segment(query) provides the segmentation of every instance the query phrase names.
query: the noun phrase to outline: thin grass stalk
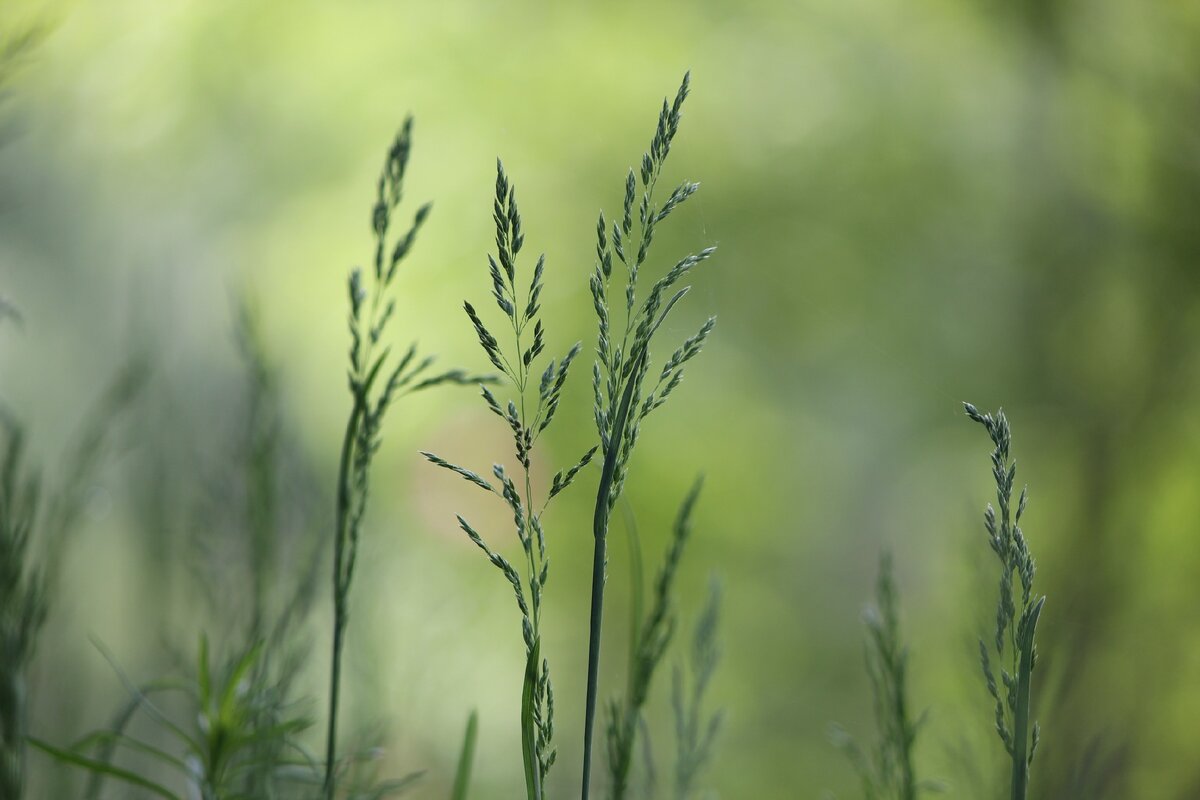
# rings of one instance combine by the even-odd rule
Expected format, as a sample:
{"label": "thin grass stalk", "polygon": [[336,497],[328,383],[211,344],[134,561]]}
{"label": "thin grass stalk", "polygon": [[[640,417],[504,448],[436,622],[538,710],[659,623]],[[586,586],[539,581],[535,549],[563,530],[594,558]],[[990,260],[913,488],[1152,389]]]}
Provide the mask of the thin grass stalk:
{"label": "thin grass stalk", "polygon": [[394,237],[389,235],[392,219],[402,197],[403,181],[411,148],[412,117],[408,117],[387,151],[370,220],[375,240],[373,271],[365,279],[361,268],[352,270],[349,280],[349,331],[351,336],[349,386],[353,400],[340,452],[335,505],[333,582],[334,618],[323,794],[326,800],[333,800],[338,779],[337,736],[341,681],[341,664],[348,621],[348,605],[363,517],[366,510],[371,462],[381,444],[381,426],[388,408],[403,395],[444,384],[470,385],[490,380],[455,370],[426,377],[422,375],[434,361],[430,356],[418,361],[414,344],[384,373],[384,364],[389,361],[390,349],[380,344],[383,333],[395,312],[395,301],[386,297],[402,260],[407,256],[431,208],[428,204],[419,207],[407,232]]}
{"label": "thin grass stalk", "polygon": [[331,651],[331,665],[328,714],[326,738],[326,766],[323,792],[327,800],[333,800],[335,788],[337,725],[339,710],[342,655],[347,617],[346,607],[348,598],[343,588],[344,565],[350,502],[350,462],[359,424],[360,404],[356,401],[346,429],[339,462],[338,491],[336,503],[335,531],[336,539],[334,566],[334,636]]}
{"label": "thin grass stalk", "polygon": [[[700,352],[715,322],[712,317],[670,357],[644,397],[652,338],[688,288],[673,290],[675,284],[716,251],[710,247],[682,259],[653,284],[640,304],[637,300],[637,276],[649,253],[657,225],[698,190],[698,184],[685,181],[659,206],[654,205],[654,192],[680,121],[682,106],[689,92],[690,75],[685,75],[673,103],[664,98],[653,139],[640,164],[641,200],[637,203],[638,180],[632,168],[625,177],[623,213],[610,230],[602,211],[597,222],[596,266],[589,282],[598,319],[597,361],[593,369],[594,410],[604,461],[593,518],[594,541],[589,634],[582,787],[582,800],[589,797],[601,647],[607,538],[611,509],[620,495],[642,420],[665,402],[682,380],[684,365]],[[624,324],[613,330],[608,304],[614,254],[625,267]],[[640,222],[635,238],[634,217]]]}
{"label": "thin grass stalk", "polygon": [[[550,561],[542,519],[552,499],[572,484],[580,472],[589,464],[597,448],[593,446],[570,467],[556,473],[540,507],[534,503],[531,469],[533,450],[540,437],[554,419],[571,365],[581,349],[576,342],[560,360],[550,358],[536,383],[534,365],[545,350],[545,329],[539,313],[546,257],[538,257],[528,292],[520,292],[517,281],[517,259],[525,239],[515,188],[498,159],[493,217],[496,227],[496,257],[487,256],[493,298],[512,331],[515,350],[510,352],[491,332],[477,310],[468,300],[463,306],[490,364],[506,376],[517,397],[504,404],[484,385],[480,393],[490,411],[502,419],[512,434],[524,490],[519,489],[502,464],[493,463],[492,474],[499,484],[495,486],[475,472],[429,452],[422,452],[427,460],[501,499],[512,513],[513,525],[524,555],[526,575],[495,551],[461,514],[457,516],[459,526],[502,574],[513,590],[520,614],[526,660],[521,695],[520,720],[522,758],[527,798],[541,800],[546,779],[557,757],[554,742],[554,695],[548,658],[544,658],[540,633],[544,592],[549,575]],[[537,404],[527,404],[526,394],[536,386]],[[533,329],[531,343],[521,337],[531,325]]]}
{"label": "thin grass stalk", "polygon": [[1037,659],[1035,632],[1046,598],[1032,593],[1036,566],[1020,523],[1027,507],[1028,488],[1024,487],[1014,504],[1013,492],[1016,474],[1016,462],[1011,457],[1011,428],[1002,409],[993,414],[980,412],[975,406],[964,402],[965,415],[985,428],[994,445],[991,461],[998,509],[988,504],[983,515],[989,544],[1000,563],[999,590],[994,637],[994,651],[1000,665],[998,682],[993,668],[988,644],[981,638],[979,642],[980,661],[987,689],[994,703],[994,725],[1011,760],[1010,800],[1025,800],[1028,792],[1029,772],[1040,737],[1039,725],[1032,721],[1031,698],[1032,675]]}
{"label": "thin grass stalk", "polygon": [[[613,482],[620,448],[628,418],[629,409],[636,382],[632,380],[626,386],[614,424],[610,447],[606,451],[601,478],[598,489],[593,524],[594,543],[591,602],[589,629],[589,647],[586,703],[582,798],[586,800],[589,794],[592,749],[598,684],[605,578],[607,533],[612,505]],[[644,349],[638,356],[639,370],[645,359]]]}

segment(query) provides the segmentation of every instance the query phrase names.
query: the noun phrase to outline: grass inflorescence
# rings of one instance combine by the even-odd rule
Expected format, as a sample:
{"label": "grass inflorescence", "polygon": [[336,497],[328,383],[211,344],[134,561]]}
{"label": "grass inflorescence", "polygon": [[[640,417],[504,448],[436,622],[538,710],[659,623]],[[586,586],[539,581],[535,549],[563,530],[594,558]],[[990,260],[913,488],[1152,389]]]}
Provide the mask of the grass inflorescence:
{"label": "grass inflorescence", "polygon": [[678,623],[673,598],[675,580],[683,553],[692,531],[692,514],[700,493],[702,481],[698,479],[683,501],[675,521],[669,545],[655,580],[652,605],[643,617],[643,594],[640,545],[631,528],[632,594],[632,617],[629,635],[629,661],[626,690],[623,698],[610,700],[607,735],[610,796],[615,800],[621,800],[627,796],[637,733],[644,725],[643,710],[649,695],[652,679],[674,635]]}
{"label": "grass inflorescence", "polygon": [[[310,650],[307,625],[323,549],[308,506],[288,498],[299,457],[284,445],[279,379],[265,356],[254,315],[243,308],[237,338],[248,369],[246,414],[235,451],[196,483],[213,488],[189,532],[189,565],[218,635],[195,634],[182,664],[167,677],[135,682],[98,641],[97,645],[129,693],[106,726],[65,745],[27,736],[22,679],[47,611],[54,559],[37,560],[31,545],[39,536],[49,541],[79,523],[81,496],[67,492],[46,501],[26,460],[21,429],[11,427],[0,467],[0,622],[5,646],[0,665],[0,797],[20,798],[25,744],[88,775],[84,798],[101,798],[114,784],[160,798],[215,800],[284,797],[371,800],[403,792],[419,775],[376,781],[373,748],[348,746],[339,739],[343,654],[349,629],[351,592],[364,529],[373,467],[386,416],[399,397],[442,384],[478,385],[486,406],[512,435],[514,464],[476,472],[427,451],[424,458],[496,496],[510,514],[521,556],[511,562],[460,514],[458,524],[510,584],[518,607],[525,653],[519,722],[527,797],[542,800],[555,760],[555,694],[542,637],[550,562],[544,516],[553,500],[578,480],[598,452],[603,460],[593,517],[593,579],[587,686],[583,797],[588,796],[609,517],[622,492],[642,421],[667,401],[714,328],[711,317],[655,366],[651,341],[688,290],[678,285],[715,251],[710,247],[676,261],[649,285],[638,286],[658,225],[699,189],[685,180],[662,199],[655,194],[689,91],[686,74],[673,102],[665,99],[649,149],[626,178],[623,211],[611,228],[601,213],[591,291],[599,326],[593,375],[594,415],[599,440],[538,487],[533,478],[537,445],[557,416],[580,343],[549,357],[542,307],[546,257],[522,270],[525,232],[514,186],[498,160],[493,211],[496,250],[486,259],[492,299],[503,320],[499,329],[489,321],[497,313],[466,302],[463,307],[491,368],[501,376],[512,396],[502,399],[492,387],[501,378],[457,370],[434,373],[432,357],[418,357],[415,345],[393,356],[386,337],[397,310],[394,283],[430,212],[422,205],[405,227],[396,224],[412,143],[412,120],[407,119],[387,150],[370,212],[374,247],[370,266],[348,276],[350,409],[340,447],[334,496],[330,670],[322,756],[309,749],[319,733],[298,684]],[[625,694],[612,702],[608,737],[612,795],[625,798],[639,740],[651,775],[653,755],[644,713],[655,675],[679,627],[674,594],[701,484],[698,480],[682,504],[648,599],[642,581],[640,545],[631,529],[636,578]],[[676,725],[675,797],[690,796],[710,755],[721,718],[703,707],[719,657],[716,641],[719,593],[714,587],[694,632],[687,671],[676,669],[672,699]],[[82,483],[95,468],[115,409],[107,407],[80,441],[67,483]],[[466,800],[477,742],[478,718],[471,712],[450,796]]]}
{"label": "grass inflorescence", "polygon": [[337,738],[342,653],[349,618],[349,599],[368,496],[370,468],[381,443],[382,422],[393,403],[405,394],[448,383],[475,384],[481,380],[458,369],[430,375],[433,357],[417,358],[415,343],[397,359],[390,358],[390,348],[383,343],[383,336],[397,308],[389,293],[400,265],[410,251],[430,211],[430,204],[420,206],[406,232],[394,236],[391,224],[403,194],[403,183],[411,149],[412,118],[408,117],[386,153],[371,214],[371,226],[375,241],[373,267],[365,277],[362,269],[352,270],[348,283],[350,307],[349,328],[351,339],[348,375],[352,404],[343,439],[336,486],[333,585],[334,612],[325,769],[325,798],[333,800],[338,773]]}
{"label": "grass inflorescence", "polygon": [[509,344],[496,338],[471,302],[464,302],[466,314],[489,362],[504,375],[515,397],[502,404],[487,386],[481,386],[481,394],[489,410],[501,419],[512,435],[518,471],[516,478],[499,462],[492,467],[490,479],[429,452],[422,453],[431,463],[456,473],[474,485],[499,497],[512,513],[514,529],[523,554],[524,575],[485,541],[483,537],[461,514],[457,518],[459,526],[511,583],[520,613],[526,658],[521,707],[521,736],[526,789],[529,799],[543,798],[546,779],[555,760],[554,733],[554,695],[548,659],[542,653],[541,632],[544,592],[549,576],[550,564],[542,518],[551,500],[570,485],[589,462],[597,448],[590,448],[571,466],[556,473],[541,499],[535,501],[531,471],[533,448],[554,419],[570,369],[581,348],[577,342],[557,361],[553,357],[540,366],[546,344],[540,303],[545,267],[545,255],[539,256],[526,289],[519,287],[517,261],[524,244],[524,231],[515,191],[501,163],[497,161],[493,216],[497,253],[487,257],[492,296],[504,319]]}
{"label": "grass inflorescence", "polygon": [[[1034,635],[1046,597],[1034,594],[1035,563],[1020,523],[1027,506],[1028,490],[1023,488],[1014,506],[1013,499],[1016,465],[1010,454],[1011,429],[1002,409],[995,414],[983,413],[968,402],[963,406],[968,417],[985,428],[994,446],[991,458],[998,510],[988,503],[984,516],[989,545],[999,561],[1000,571],[995,630],[991,643],[998,661],[1000,682],[996,678],[988,643],[981,637],[979,641],[980,661],[987,688],[995,704],[995,728],[1011,761],[1011,800],[1025,800],[1028,788],[1028,775],[1040,737],[1040,726],[1031,717],[1031,679],[1038,658]],[[1019,599],[1014,581],[1014,573],[1019,581]]]}
{"label": "grass inflorescence", "polygon": [[690,643],[686,667],[677,665],[673,671],[671,700],[675,724],[676,756],[673,774],[673,796],[675,800],[689,800],[696,789],[703,770],[712,761],[714,745],[723,723],[724,714],[720,710],[710,713],[705,710],[705,701],[721,657],[717,636],[719,627],[722,592],[720,583],[714,577],[710,581],[707,600],[695,624]]}
{"label": "grass inflorescence", "polygon": [[870,751],[865,751],[841,726],[834,726],[830,733],[833,743],[846,754],[859,776],[864,800],[915,800],[922,791],[939,791],[940,784],[918,778],[914,757],[914,748],[918,733],[924,722],[924,713],[915,719],[911,715],[908,685],[908,650],[900,634],[898,601],[891,554],[886,552],[881,556],[874,603],[864,611],[863,620],[867,633],[865,649],[866,666],[871,685],[877,738]]}
{"label": "grass inflorescence", "polygon": [[[638,173],[630,168],[625,181],[622,214],[610,227],[602,211],[597,222],[596,264],[589,283],[598,320],[597,357],[593,370],[594,415],[604,461],[594,509],[592,583],[583,762],[582,797],[586,799],[590,792],[592,747],[599,676],[608,529],[611,512],[621,494],[643,419],[664,404],[681,382],[685,365],[700,352],[715,323],[712,318],[673,352],[659,371],[651,374],[651,342],[667,316],[689,289],[675,286],[716,251],[711,246],[680,259],[647,289],[644,300],[638,301],[639,270],[646,264],[657,226],[698,190],[698,183],[681,182],[661,204],[656,203],[655,190],[682,117],[682,109],[689,92],[690,75],[685,75],[673,102],[664,99],[649,149],[643,155]],[[623,313],[612,314],[614,255],[623,267],[624,289],[616,294],[616,304],[623,307]]]}

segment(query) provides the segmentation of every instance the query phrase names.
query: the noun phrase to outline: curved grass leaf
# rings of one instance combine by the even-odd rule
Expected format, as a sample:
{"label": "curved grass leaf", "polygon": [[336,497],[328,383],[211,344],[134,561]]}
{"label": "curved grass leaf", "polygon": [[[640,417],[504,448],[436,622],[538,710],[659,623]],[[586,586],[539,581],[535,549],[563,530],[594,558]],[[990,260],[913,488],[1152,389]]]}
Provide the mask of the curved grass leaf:
{"label": "curved grass leaf", "polygon": [[94,773],[99,773],[151,792],[169,800],[181,800],[178,796],[163,786],[130,771],[66,750],[60,749],[41,740],[27,736],[28,743],[59,761],[89,770]]}

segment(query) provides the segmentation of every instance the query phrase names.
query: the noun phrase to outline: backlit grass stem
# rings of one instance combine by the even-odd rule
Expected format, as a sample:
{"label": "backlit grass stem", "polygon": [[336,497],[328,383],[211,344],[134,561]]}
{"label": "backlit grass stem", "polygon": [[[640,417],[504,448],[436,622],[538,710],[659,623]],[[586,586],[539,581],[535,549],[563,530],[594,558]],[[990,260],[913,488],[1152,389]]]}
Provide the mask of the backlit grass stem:
{"label": "backlit grass stem", "polygon": [[[416,360],[416,345],[411,345],[399,359],[390,359],[390,348],[380,344],[384,330],[395,313],[395,302],[388,294],[401,262],[410,250],[431,208],[427,203],[419,208],[408,231],[396,237],[390,235],[393,215],[402,197],[402,187],[411,147],[412,118],[407,119],[388,150],[378,182],[371,220],[375,243],[373,268],[365,279],[361,269],[352,270],[348,283],[350,304],[349,329],[351,337],[349,380],[352,403],[341,447],[336,490],[333,583],[334,615],[324,787],[326,800],[334,798],[338,771],[337,737],[342,655],[348,623],[349,594],[354,572],[362,524],[368,496],[369,473],[373,458],[380,446],[382,421],[391,404],[402,395],[446,383],[473,384],[481,380],[456,370],[428,376],[433,357]],[[382,371],[389,360],[392,364],[385,379]]]}
{"label": "backlit grass stem", "polygon": [[[620,495],[642,420],[665,402],[681,381],[684,365],[700,351],[715,322],[711,318],[670,356],[647,393],[645,384],[649,371],[651,340],[676,303],[687,293],[688,288],[673,289],[695,266],[711,257],[716,248],[707,248],[680,260],[652,285],[641,303],[637,302],[637,280],[640,269],[646,261],[657,225],[698,190],[698,185],[684,180],[660,206],[655,204],[654,192],[682,116],[682,107],[689,91],[690,75],[685,75],[673,103],[664,99],[650,147],[641,159],[640,181],[632,168],[626,175],[622,216],[609,227],[602,211],[597,224],[597,262],[589,283],[598,320],[597,359],[593,371],[594,413],[604,460],[593,517],[594,541],[585,715],[582,797],[586,800],[590,790],[592,751],[600,660],[608,528],[611,510]],[[614,254],[625,268],[623,324],[614,332],[609,300]]]}

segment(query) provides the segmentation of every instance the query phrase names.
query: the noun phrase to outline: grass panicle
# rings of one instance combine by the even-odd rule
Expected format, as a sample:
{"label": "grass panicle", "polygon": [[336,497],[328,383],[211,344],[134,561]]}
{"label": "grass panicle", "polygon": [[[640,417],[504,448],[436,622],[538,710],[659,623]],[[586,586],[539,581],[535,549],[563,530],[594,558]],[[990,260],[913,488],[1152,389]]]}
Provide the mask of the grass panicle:
{"label": "grass panicle", "polygon": [[[1011,429],[1002,409],[995,414],[983,413],[969,403],[963,403],[967,416],[984,427],[994,446],[991,458],[998,510],[989,503],[983,516],[989,544],[1000,564],[999,591],[994,636],[990,644],[981,637],[979,641],[980,661],[987,688],[993,700],[995,728],[1011,760],[1011,800],[1025,800],[1028,789],[1028,775],[1040,737],[1040,726],[1031,718],[1031,681],[1037,658],[1035,631],[1046,598],[1033,593],[1035,563],[1020,523],[1027,507],[1028,491],[1024,486],[1014,506],[1013,495],[1017,464],[1011,457]],[[991,647],[998,663],[999,683],[992,662]]]}
{"label": "grass panicle", "polygon": [[710,582],[707,600],[694,628],[687,660],[687,669],[677,665],[673,671],[672,698],[676,744],[673,787],[673,800],[690,800],[696,791],[703,770],[711,761],[714,744],[722,726],[724,713],[719,710],[710,714],[705,711],[705,699],[721,657],[717,639],[722,593],[720,583],[714,577]]}
{"label": "grass panicle", "polygon": [[636,535],[631,527],[631,559],[635,565],[632,577],[633,612],[630,634],[630,658],[625,696],[610,702],[607,734],[610,781],[610,796],[615,800],[621,800],[627,796],[636,738],[640,728],[644,726],[643,708],[647,700],[653,676],[673,638],[678,622],[673,600],[674,584],[681,558],[692,531],[692,516],[702,485],[702,479],[697,479],[682,504],[675,521],[669,545],[654,584],[653,603],[648,613],[642,616],[643,606],[639,546]]}
{"label": "grass panicle", "polygon": [[921,792],[940,792],[941,786],[937,782],[918,779],[913,753],[918,733],[924,722],[924,713],[914,720],[909,710],[908,687],[908,651],[900,635],[898,601],[890,552],[881,555],[874,605],[868,606],[863,615],[866,632],[865,656],[867,671],[871,683],[877,739],[870,753],[865,752],[851,736],[839,726],[833,726],[829,735],[833,744],[845,753],[860,776],[864,800],[915,800]]}
{"label": "grass panicle", "polygon": [[[597,225],[596,265],[589,282],[598,321],[597,358],[593,368],[594,416],[603,457],[603,467],[594,511],[593,528],[594,542],[587,687],[586,691],[582,797],[586,800],[590,789],[592,748],[599,674],[608,527],[611,511],[620,496],[643,419],[666,402],[682,380],[685,365],[700,352],[715,323],[712,317],[670,355],[660,371],[650,371],[652,338],[689,288],[675,288],[697,266],[716,252],[711,246],[681,259],[650,285],[639,302],[638,283],[640,270],[647,260],[657,226],[698,190],[698,184],[684,181],[659,205],[654,194],[682,116],[682,107],[689,93],[690,75],[685,75],[673,102],[664,99],[649,149],[643,155],[638,173],[631,169],[626,176],[621,217],[610,226],[601,211]],[[624,292],[617,289],[616,306],[624,306],[619,314],[612,314],[614,258],[623,266]]]}
{"label": "grass panicle", "polygon": [[393,233],[394,217],[403,195],[403,183],[411,149],[412,117],[407,118],[385,155],[371,215],[371,226],[375,242],[373,264],[365,277],[363,269],[353,269],[348,280],[350,349],[349,386],[352,402],[343,439],[336,486],[333,584],[334,616],[325,771],[325,798],[333,800],[338,773],[337,736],[342,653],[348,624],[349,597],[367,503],[371,463],[381,444],[382,422],[393,403],[403,395],[444,384],[475,384],[487,379],[457,370],[430,374],[433,357],[417,358],[415,343],[398,358],[392,358],[390,347],[383,344],[385,331],[397,308],[390,292],[401,262],[407,257],[430,211],[430,204],[421,205],[404,233]]}
{"label": "grass panicle", "polygon": [[537,441],[554,419],[569,371],[581,348],[576,343],[558,360],[550,358],[542,369],[539,360],[545,349],[545,330],[539,312],[545,265],[545,256],[538,256],[527,290],[519,287],[517,261],[524,244],[524,230],[514,187],[498,160],[493,215],[496,232],[496,255],[487,257],[493,299],[504,319],[505,336],[512,344],[503,344],[489,329],[482,316],[470,302],[463,303],[466,314],[490,363],[506,377],[515,397],[502,403],[487,386],[480,386],[484,402],[512,434],[517,468],[515,476],[499,463],[493,466],[490,479],[427,451],[422,455],[435,465],[454,472],[472,484],[497,496],[509,508],[522,555],[524,573],[493,549],[466,519],[458,515],[458,524],[512,586],[520,614],[526,657],[520,721],[527,796],[532,799],[544,797],[544,783],[557,755],[554,746],[554,697],[549,665],[541,650],[542,601],[550,564],[542,519],[550,500],[570,485],[591,459],[597,448],[588,449],[573,465],[555,474],[543,500],[536,502],[531,475],[532,454]]}

